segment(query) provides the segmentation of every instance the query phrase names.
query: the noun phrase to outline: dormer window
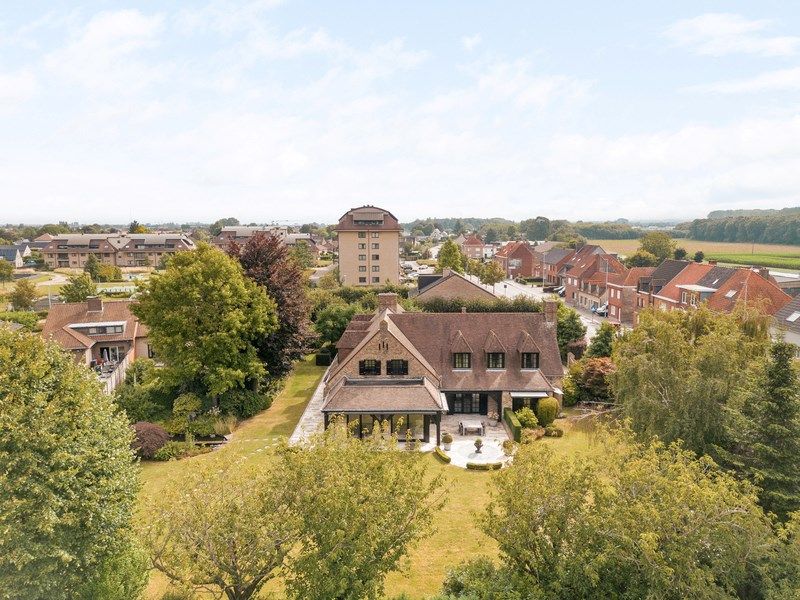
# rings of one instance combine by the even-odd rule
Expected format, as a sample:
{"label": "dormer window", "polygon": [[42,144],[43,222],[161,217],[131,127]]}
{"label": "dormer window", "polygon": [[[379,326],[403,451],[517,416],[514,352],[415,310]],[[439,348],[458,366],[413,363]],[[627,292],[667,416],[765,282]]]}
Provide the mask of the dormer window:
{"label": "dormer window", "polygon": [[488,369],[505,369],[505,353],[499,352],[491,352],[486,354],[487,366]]}
{"label": "dormer window", "polygon": [[522,352],[521,355],[521,369],[528,369],[533,370],[539,368],[539,353],[529,352]]}
{"label": "dormer window", "polygon": [[453,353],[453,363],[454,369],[471,369],[471,353],[465,352],[461,352],[459,353]]}
{"label": "dormer window", "polygon": [[379,376],[381,373],[381,362],[377,360],[371,359],[367,359],[359,361],[359,376]]}

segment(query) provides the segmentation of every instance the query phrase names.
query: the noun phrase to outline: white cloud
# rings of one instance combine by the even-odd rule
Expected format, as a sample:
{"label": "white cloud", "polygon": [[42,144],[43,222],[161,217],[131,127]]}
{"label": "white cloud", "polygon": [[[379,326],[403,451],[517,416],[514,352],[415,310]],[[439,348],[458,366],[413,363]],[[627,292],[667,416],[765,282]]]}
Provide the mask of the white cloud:
{"label": "white cloud", "polygon": [[800,67],[794,68],[776,70],[763,73],[751,78],[721,81],[689,87],[686,91],[699,92],[707,92],[723,94],[733,94],[790,91],[800,89]]}
{"label": "white cloud", "polygon": [[462,37],[461,41],[462,45],[467,51],[471,51],[477,47],[482,41],[482,37],[481,34],[475,34],[471,36],[466,36]]}
{"label": "white cloud", "polygon": [[676,45],[689,48],[701,55],[721,56],[733,54],[750,54],[764,56],[787,56],[795,54],[800,48],[800,37],[792,36],[769,36],[764,31],[773,23],[768,20],[749,20],[739,14],[721,13],[708,13],[693,18],[677,21],[664,32]]}
{"label": "white cloud", "polygon": [[158,37],[164,29],[164,15],[147,16],[135,9],[99,13],[90,19],[73,37],[67,45],[45,56],[45,65],[57,76],[79,84],[93,90],[127,93],[141,90],[155,82],[164,80],[168,74],[164,65],[153,65],[137,58],[137,54],[156,47],[159,41]]}
{"label": "white cloud", "polygon": [[35,75],[29,70],[22,70],[13,72],[0,73],[0,107],[5,106],[15,106],[31,99],[38,92],[39,86]]}

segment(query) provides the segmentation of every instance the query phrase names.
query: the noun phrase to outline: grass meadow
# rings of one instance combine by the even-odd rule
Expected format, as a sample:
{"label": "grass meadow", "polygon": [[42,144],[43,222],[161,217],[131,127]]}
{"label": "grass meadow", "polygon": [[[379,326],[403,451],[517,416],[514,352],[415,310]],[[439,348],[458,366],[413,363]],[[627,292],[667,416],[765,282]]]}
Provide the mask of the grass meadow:
{"label": "grass meadow", "polygon": [[[436,594],[448,569],[466,559],[482,555],[498,558],[497,544],[476,526],[475,517],[489,503],[492,473],[472,471],[442,464],[430,454],[423,454],[419,459],[427,462],[431,475],[444,473],[448,488],[448,501],[438,516],[435,531],[412,551],[400,571],[390,574],[386,583],[387,596],[391,597],[404,593],[411,599],[422,599]],[[278,438],[290,436],[325,369],[315,366],[310,356],[297,364],[285,387],[268,410],[241,424],[234,434],[233,440],[219,451],[239,453],[260,462],[269,460],[269,453],[258,450],[274,443]],[[149,495],[154,494],[171,479],[192,468],[195,463],[208,458],[202,455],[189,459],[164,463],[150,462],[142,464],[142,503]],[[571,453],[588,451],[592,443],[591,427],[585,420],[579,423],[568,418],[557,421],[566,431],[563,438],[545,438],[537,443],[549,444],[559,451]],[[147,600],[158,600],[169,587],[167,580],[154,571],[146,595]],[[264,588],[262,598],[281,589],[279,582]]]}

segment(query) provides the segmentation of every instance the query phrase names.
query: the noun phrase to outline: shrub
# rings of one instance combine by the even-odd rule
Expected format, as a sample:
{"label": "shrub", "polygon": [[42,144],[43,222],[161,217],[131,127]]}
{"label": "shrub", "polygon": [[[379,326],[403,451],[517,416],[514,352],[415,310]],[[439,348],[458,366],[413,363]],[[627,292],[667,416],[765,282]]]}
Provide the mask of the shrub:
{"label": "shrub", "polygon": [[559,410],[559,405],[557,399],[551,396],[540,399],[537,404],[536,415],[540,424],[545,427],[551,424],[555,419]]}
{"label": "shrub", "polygon": [[565,434],[562,428],[556,427],[546,427],[544,431],[545,432],[545,436],[550,437],[561,437]]}
{"label": "shrub", "polygon": [[4,312],[0,312],[0,321],[7,321],[17,323],[21,325],[26,329],[33,332],[37,327],[39,316],[37,313],[28,311],[6,311]]}
{"label": "shrub", "polygon": [[238,425],[238,419],[232,415],[225,415],[224,417],[218,418],[214,421],[214,432],[218,435],[223,436],[231,434],[235,430]]}
{"label": "shrub", "polygon": [[166,430],[157,424],[141,421],[134,424],[133,428],[135,437],[132,443],[132,447],[140,458],[147,459],[152,459],[157,451],[163,447],[168,442],[170,437]]}
{"label": "shrub", "polygon": [[445,432],[441,437],[441,441],[444,443],[448,443],[449,444],[453,442],[453,437],[449,432]]}
{"label": "shrub", "polygon": [[511,410],[504,410],[504,419],[506,423],[511,431],[514,441],[519,442],[521,441],[521,437],[522,427],[515,413]]}
{"label": "shrub", "polygon": [[448,464],[451,462],[451,457],[446,454],[440,447],[436,446],[434,449],[434,453],[436,457],[442,461],[443,463]]}
{"label": "shrub", "polygon": [[219,407],[221,414],[232,415],[244,419],[249,418],[270,407],[273,399],[272,393],[266,393],[240,388],[235,388],[227,392],[220,397]]}
{"label": "shrub", "polygon": [[169,441],[153,455],[154,460],[162,461],[177,460],[209,452],[211,448],[197,446],[190,442]]}
{"label": "shrub", "polygon": [[515,441],[507,439],[502,442],[502,447],[503,451],[506,456],[510,456],[513,454],[515,446]]}
{"label": "shrub", "polygon": [[502,462],[481,463],[477,463],[469,462],[465,465],[468,470],[477,470],[481,471],[498,470],[502,468]]}
{"label": "shrub", "polygon": [[545,436],[545,428],[539,427],[538,428],[530,429],[523,430],[522,435],[522,445],[530,444]]}
{"label": "shrub", "polygon": [[539,423],[537,418],[535,414],[531,408],[527,407],[523,407],[516,412],[517,418],[522,428],[527,429],[531,429],[537,427]]}

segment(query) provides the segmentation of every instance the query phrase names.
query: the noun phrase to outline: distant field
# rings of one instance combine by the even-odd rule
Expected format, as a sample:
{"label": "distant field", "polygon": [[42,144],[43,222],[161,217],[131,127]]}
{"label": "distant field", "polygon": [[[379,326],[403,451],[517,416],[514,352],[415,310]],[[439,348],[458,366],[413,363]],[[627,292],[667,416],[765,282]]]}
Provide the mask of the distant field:
{"label": "distant field", "polygon": [[[735,262],[742,262],[746,264],[754,264],[748,259],[744,256],[765,255],[772,257],[786,257],[795,258],[800,257],[800,246],[768,244],[757,244],[701,241],[686,239],[676,239],[676,245],[685,248],[690,255],[701,249],[707,258],[720,255],[734,255],[738,257]],[[590,243],[599,245],[609,252],[613,252],[625,255],[632,254],[638,248],[639,240],[629,240],[591,240]],[[716,259],[722,261],[721,257]]]}
{"label": "distant field", "polygon": [[800,270],[800,253],[793,256],[787,255],[763,254],[714,254],[706,254],[706,259],[711,260],[715,260],[721,263],[758,266],[795,271]]}

